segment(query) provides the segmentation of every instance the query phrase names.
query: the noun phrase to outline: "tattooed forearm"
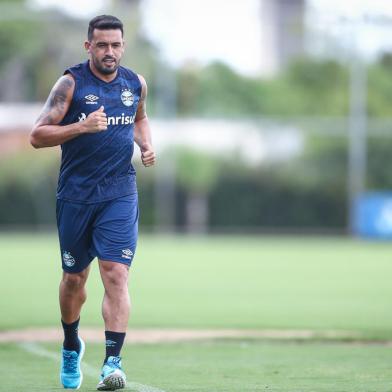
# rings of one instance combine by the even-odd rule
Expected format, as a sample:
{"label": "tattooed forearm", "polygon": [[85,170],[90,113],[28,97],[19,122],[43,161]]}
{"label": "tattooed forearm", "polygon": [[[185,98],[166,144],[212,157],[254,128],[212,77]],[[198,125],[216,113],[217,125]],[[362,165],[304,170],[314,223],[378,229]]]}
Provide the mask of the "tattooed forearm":
{"label": "tattooed forearm", "polygon": [[37,123],[44,125],[50,125],[58,123],[58,118],[63,117],[65,113],[65,109],[67,98],[67,96],[72,88],[74,87],[74,81],[68,77],[61,77],[53,88],[37,121]]}

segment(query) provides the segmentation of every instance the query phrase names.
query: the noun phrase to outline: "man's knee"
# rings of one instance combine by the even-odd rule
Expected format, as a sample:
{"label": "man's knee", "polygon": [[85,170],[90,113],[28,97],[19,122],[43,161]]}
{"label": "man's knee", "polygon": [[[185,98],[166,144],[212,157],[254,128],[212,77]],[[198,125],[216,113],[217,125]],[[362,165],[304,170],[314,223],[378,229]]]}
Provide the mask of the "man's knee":
{"label": "man's knee", "polygon": [[83,271],[79,273],[74,273],[72,274],[64,272],[63,275],[62,281],[65,286],[69,289],[73,290],[77,290],[83,288],[84,288],[87,279],[88,273],[85,269],[84,271]]}
{"label": "man's knee", "polygon": [[119,289],[123,288],[127,288],[128,284],[128,266],[124,264],[115,262],[101,261],[100,266],[102,277],[105,284],[106,289],[110,287]]}

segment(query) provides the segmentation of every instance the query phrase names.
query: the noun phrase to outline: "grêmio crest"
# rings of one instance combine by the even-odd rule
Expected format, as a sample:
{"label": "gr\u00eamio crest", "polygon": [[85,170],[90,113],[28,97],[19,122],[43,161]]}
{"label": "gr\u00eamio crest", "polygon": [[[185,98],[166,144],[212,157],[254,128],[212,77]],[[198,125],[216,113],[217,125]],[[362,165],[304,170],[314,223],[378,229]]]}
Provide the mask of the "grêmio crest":
{"label": "gr\u00eamio crest", "polygon": [[121,95],[121,99],[123,104],[128,107],[132,106],[134,102],[134,96],[131,90],[127,89],[123,89]]}

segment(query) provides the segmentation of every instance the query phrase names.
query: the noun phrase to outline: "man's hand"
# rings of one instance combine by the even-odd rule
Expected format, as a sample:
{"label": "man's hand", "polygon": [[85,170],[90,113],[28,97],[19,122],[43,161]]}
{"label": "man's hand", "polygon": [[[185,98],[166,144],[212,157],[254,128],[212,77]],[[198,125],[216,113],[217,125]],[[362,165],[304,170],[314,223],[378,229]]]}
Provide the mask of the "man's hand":
{"label": "man's hand", "polygon": [[143,144],[140,148],[141,152],[141,158],[142,162],[145,167],[153,166],[155,163],[155,153],[153,150],[153,149],[152,145],[145,143],[147,144]]}
{"label": "man's hand", "polygon": [[80,123],[81,125],[82,133],[95,133],[107,130],[107,119],[105,111],[104,113],[104,108],[102,105],[99,109],[89,114],[86,119]]}

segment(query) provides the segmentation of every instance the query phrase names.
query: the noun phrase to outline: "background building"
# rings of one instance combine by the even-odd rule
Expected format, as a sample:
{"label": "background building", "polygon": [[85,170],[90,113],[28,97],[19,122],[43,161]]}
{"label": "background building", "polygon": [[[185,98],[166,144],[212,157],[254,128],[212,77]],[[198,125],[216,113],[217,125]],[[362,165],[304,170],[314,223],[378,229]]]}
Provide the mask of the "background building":
{"label": "background building", "polygon": [[305,0],[260,0],[261,46],[261,75],[265,77],[270,77],[277,74],[286,65],[294,58],[302,55],[304,50],[305,8]]}

